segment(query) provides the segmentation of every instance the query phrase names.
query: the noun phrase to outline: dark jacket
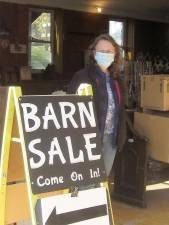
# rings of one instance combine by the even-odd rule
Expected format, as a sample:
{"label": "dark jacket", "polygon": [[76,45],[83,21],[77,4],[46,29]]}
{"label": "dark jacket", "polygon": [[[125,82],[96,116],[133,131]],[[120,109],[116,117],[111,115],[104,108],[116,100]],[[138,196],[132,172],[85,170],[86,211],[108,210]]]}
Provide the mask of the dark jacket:
{"label": "dark jacket", "polygon": [[[103,136],[107,110],[108,98],[106,85],[106,81],[105,77],[100,75],[102,73],[101,72],[98,67],[94,66],[89,66],[77,72],[74,76],[70,84],[68,89],[68,93],[76,93],[76,92],[78,88],[81,83],[87,83],[92,85],[93,93],[93,100],[95,105],[97,116],[99,128],[101,132],[101,136]],[[115,102],[118,106],[118,114],[119,118],[118,119],[117,140],[117,147],[119,151],[121,151],[125,142],[126,138],[126,124],[124,103],[124,99],[122,93],[123,93],[122,88],[122,84],[120,80],[115,80],[117,81],[113,82],[113,78],[111,87],[115,94]],[[115,82],[117,83],[119,88],[117,91],[117,88],[115,84]]]}

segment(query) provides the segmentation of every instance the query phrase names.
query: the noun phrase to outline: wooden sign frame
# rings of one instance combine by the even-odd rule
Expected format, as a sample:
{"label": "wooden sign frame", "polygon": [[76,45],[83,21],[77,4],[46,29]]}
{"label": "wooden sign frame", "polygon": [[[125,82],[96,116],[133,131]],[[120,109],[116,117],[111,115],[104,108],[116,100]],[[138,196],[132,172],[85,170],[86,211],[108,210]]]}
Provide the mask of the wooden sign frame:
{"label": "wooden sign frame", "polygon": [[[21,220],[31,220],[32,225],[37,225],[36,221],[35,212],[35,207],[37,200],[45,197],[64,194],[69,193],[69,189],[36,195],[33,194],[31,188],[30,181],[26,151],[22,125],[18,100],[21,95],[22,97],[21,88],[19,87],[6,87],[7,93],[7,98],[5,116],[4,124],[3,128],[2,144],[0,154],[1,154],[0,169],[0,225],[4,225],[13,223],[17,222]],[[109,191],[108,182],[100,183],[100,187],[105,187],[107,191],[110,222],[110,224],[114,225],[113,213],[112,208],[110,195]]]}

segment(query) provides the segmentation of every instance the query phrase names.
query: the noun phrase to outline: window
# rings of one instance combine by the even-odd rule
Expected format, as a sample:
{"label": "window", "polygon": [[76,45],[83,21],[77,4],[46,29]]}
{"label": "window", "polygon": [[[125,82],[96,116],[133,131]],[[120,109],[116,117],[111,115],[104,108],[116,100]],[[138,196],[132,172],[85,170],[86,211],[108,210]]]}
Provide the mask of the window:
{"label": "window", "polygon": [[31,66],[32,70],[41,70],[46,68],[48,64],[54,63],[53,62],[53,26],[54,22],[53,15],[53,11],[47,11],[35,9],[32,9],[30,12],[29,41],[29,65]]}
{"label": "window", "polygon": [[109,21],[109,33],[121,47],[122,46],[124,45],[124,22],[120,21]]}

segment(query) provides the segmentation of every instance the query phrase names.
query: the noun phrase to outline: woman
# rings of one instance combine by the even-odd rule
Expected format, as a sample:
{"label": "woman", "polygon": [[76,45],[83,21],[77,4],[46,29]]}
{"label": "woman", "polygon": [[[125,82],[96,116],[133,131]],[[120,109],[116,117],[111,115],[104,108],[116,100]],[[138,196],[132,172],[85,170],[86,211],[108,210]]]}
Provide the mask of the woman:
{"label": "woman", "polygon": [[112,37],[107,34],[102,34],[96,38],[89,48],[89,65],[83,69],[77,72],[74,76],[69,87],[69,93],[76,93],[78,88],[81,83],[87,83],[92,85],[93,93],[93,99],[95,104],[97,115],[99,127],[101,135],[101,139],[106,171],[108,177],[109,175],[114,161],[115,155],[117,150],[121,151],[126,138],[125,115],[124,105],[121,88],[121,84],[119,76],[120,70],[120,51],[119,47]]}

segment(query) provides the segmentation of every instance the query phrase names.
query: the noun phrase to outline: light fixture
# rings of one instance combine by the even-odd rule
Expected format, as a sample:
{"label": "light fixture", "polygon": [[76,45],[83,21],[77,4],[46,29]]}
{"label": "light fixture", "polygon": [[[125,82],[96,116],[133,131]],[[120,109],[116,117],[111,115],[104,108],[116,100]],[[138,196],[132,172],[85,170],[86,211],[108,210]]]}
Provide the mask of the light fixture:
{"label": "light fixture", "polygon": [[97,7],[98,14],[99,13],[103,12],[102,11],[102,8],[101,7]]}

